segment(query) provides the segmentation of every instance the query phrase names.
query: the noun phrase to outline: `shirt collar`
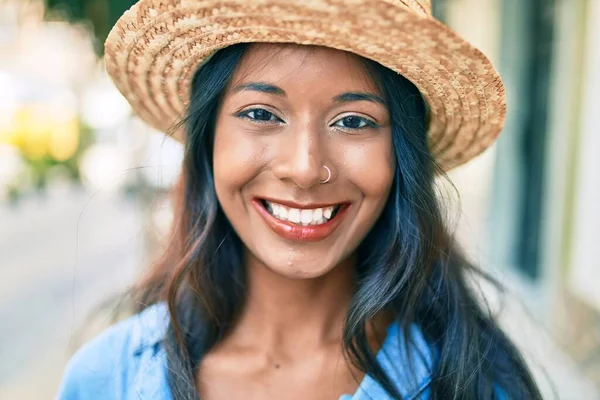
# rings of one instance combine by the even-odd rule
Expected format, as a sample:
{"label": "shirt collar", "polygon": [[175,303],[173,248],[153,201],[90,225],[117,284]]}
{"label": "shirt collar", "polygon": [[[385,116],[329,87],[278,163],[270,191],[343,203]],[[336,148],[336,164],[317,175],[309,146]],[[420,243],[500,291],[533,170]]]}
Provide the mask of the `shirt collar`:
{"label": "shirt collar", "polygon": [[[399,393],[407,400],[419,397],[426,391],[431,381],[433,366],[433,355],[420,330],[414,325],[408,329],[408,338],[403,332],[398,322],[394,322],[387,328],[387,336],[382,347],[377,354],[377,360],[382,368],[391,379]],[[351,396],[342,396],[341,400],[394,400],[385,390],[382,386],[369,375],[366,375],[355,394]],[[409,338],[411,346],[406,346]]]}
{"label": "shirt collar", "polygon": [[138,320],[135,326],[135,331],[132,336],[132,347],[136,353],[141,353],[147,349],[156,347],[164,340],[169,324],[170,320],[168,308],[166,304],[161,302],[147,308],[137,315]]}
{"label": "shirt collar", "polygon": [[167,400],[171,400],[172,396],[168,382],[167,371],[167,358],[163,343],[169,324],[169,314],[168,309],[165,303],[160,303],[147,308],[138,315],[138,319],[135,325],[135,331],[132,337],[132,346],[134,350],[134,356],[139,358],[139,369],[134,381],[134,389],[139,399],[144,400],[156,399]]}

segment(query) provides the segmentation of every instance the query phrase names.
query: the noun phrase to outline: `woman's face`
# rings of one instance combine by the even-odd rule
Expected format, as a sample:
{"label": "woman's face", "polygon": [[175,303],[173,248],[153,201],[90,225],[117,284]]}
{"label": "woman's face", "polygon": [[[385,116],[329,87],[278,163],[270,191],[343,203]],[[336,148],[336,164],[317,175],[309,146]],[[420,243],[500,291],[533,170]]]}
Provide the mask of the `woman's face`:
{"label": "woman's face", "polygon": [[[394,174],[395,161],[392,149],[390,119],[382,95],[376,88],[359,58],[348,53],[325,48],[290,45],[256,44],[249,48],[227,88],[217,117],[214,148],[214,175],[216,191],[221,206],[236,232],[247,248],[249,256],[278,274],[291,278],[314,278],[328,273],[353,253],[381,214],[388,197]],[[324,165],[332,172],[329,182],[321,183],[330,175]]]}

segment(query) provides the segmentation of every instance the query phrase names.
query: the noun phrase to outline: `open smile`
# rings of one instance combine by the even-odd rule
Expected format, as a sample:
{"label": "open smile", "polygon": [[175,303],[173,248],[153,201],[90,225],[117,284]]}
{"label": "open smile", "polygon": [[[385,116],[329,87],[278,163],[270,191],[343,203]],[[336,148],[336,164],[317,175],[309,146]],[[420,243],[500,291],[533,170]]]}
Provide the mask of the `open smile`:
{"label": "open smile", "polygon": [[349,207],[350,203],[344,203],[303,206],[289,203],[285,203],[263,198],[256,198],[253,202],[257,208],[260,214],[271,229],[280,236],[289,240],[312,241],[322,240],[331,234],[339,225],[345,215]]}

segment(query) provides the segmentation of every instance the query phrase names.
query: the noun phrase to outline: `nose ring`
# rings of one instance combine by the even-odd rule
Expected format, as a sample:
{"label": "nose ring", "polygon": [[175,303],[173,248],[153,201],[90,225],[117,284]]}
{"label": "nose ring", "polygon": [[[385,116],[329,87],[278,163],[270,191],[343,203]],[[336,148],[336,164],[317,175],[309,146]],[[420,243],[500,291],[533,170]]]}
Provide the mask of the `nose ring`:
{"label": "nose ring", "polygon": [[327,170],[328,175],[326,179],[321,181],[322,184],[325,184],[329,182],[331,178],[332,174],[330,168],[329,168],[325,165],[322,166]]}

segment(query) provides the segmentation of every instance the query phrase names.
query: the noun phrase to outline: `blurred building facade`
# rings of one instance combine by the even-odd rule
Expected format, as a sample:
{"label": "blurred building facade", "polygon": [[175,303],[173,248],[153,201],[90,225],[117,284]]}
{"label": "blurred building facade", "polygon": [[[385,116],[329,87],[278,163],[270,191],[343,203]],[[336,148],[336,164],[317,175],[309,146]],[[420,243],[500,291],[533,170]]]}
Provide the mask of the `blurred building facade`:
{"label": "blurred building facade", "polygon": [[[593,0],[444,0],[437,10],[447,23],[482,48],[498,66],[506,86],[508,102],[507,124],[495,147],[493,154],[481,157],[453,174],[459,190],[467,195],[463,200],[464,220],[458,234],[479,263],[491,269],[522,302],[521,317],[511,316],[508,325],[512,325],[516,336],[522,335],[521,346],[531,347],[532,362],[541,364],[554,381],[560,399],[599,398],[600,376],[600,174],[600,159],[596,153],[600,146],[600,24],[600,2]],[[473,198],[468,196],[471,187],[485,188],[489,188]],[[548,342],[553,347],[535,350],[536,342]],[[576,380],[582,381],[580,385],[571,384]],[[529,332],[522,324],[532,326]]]}
{"label": "blurred building facade", "polygon": [[600,108],[600,32],[597,21],[600,16],[600,2],[593,0],[534,1],[528,2],[504,0],[502,15],[509,23],[503,33],[501,68],[507,83],[509,101],[514,111],[508,115],[507,134],[498,143],[498,147],[491,208],[493,217],[489,226],[490,259],[496,267],[511,272],[520,294],[525,298],[528,306],[575,361],[587,377],[600,384],[600,237],[600,177],[595,173],[600,167],[600,159],[593,154],[593,149],[600,149],[600,125],[597,118]]}

